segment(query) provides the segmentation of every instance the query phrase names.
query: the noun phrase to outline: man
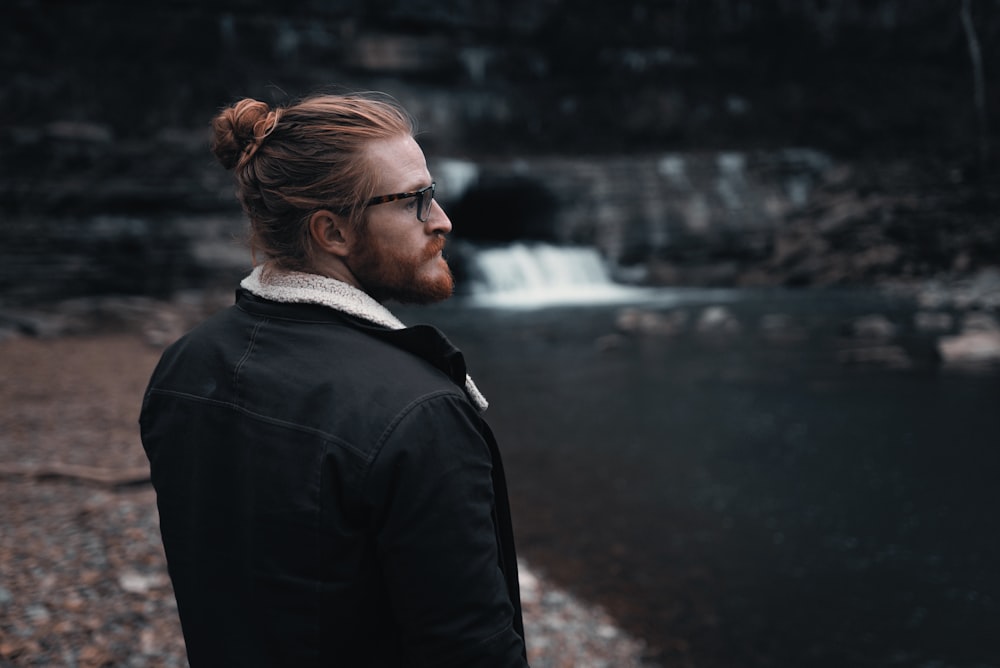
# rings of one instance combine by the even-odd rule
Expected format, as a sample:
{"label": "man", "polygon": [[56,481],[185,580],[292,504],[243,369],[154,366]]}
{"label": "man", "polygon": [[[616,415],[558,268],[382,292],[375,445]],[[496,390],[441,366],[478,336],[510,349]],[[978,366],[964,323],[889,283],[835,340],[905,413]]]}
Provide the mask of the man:
{"label": "man", "polygon": [[434,199],[435,188],[407,115],[390,101],[364,96],[319,96],[277,110],[249,98],[223,110],[214,121],[214,153],[236,176],[237,194],[250,221],[252,246],[266,259],[240,284],[235,305],[210,318],[166,350],[148,386],[139,422],[157,496],[162,536],[191,666],[461,666],[527,666],[515,556],[504,475],[495,439],[480,414],[487,404],[467,374],[462,354],[432,326],[404,327],[381,302],[432,302],[451,296],[453,280],[441,252],[452,223]]}

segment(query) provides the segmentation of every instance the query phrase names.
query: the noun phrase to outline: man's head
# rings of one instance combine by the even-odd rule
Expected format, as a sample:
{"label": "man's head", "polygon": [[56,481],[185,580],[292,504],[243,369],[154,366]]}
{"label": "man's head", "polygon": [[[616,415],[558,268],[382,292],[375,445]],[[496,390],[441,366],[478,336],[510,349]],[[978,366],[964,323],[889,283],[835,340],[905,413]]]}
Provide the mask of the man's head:
{"label": "man's head", "polygon": [[235,170],[238,196],[251,223],[252,247],[283,268],[324,274],[355,285],[380,300],[427,302],[449,297],[454,282],[440,253],[452,224],[433,198],[433,184],[422,152],[413,137],[413,122],[395,102],[371,96],[317,96],[286,107],[272,109],[265,103],[247,98],[221,112],[213,122],[213,151],[225,168]]}

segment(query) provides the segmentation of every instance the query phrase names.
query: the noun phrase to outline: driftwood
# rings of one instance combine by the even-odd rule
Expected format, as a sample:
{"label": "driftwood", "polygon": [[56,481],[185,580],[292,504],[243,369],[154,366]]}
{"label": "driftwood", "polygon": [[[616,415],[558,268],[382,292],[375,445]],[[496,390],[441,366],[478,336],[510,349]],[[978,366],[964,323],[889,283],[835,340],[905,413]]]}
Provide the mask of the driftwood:
{"label": "driftwood", "polygon": [[0,463],[0,478],[9,477],[20,477],[38,480],[46,480],[56,478],[63,478],[91,483],[109,487],[118,487],[142,484],[150,482],[149,470],[145,467],[137,467],[117,469],[51,462],[34,464]]}

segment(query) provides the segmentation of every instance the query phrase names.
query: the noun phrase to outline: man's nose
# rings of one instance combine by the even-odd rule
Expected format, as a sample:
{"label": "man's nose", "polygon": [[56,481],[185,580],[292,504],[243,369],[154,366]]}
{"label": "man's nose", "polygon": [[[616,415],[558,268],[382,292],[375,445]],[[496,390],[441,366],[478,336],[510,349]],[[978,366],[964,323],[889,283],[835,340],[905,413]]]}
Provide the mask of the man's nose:
{"label": "man's nose", "polygon": [[430,215],[427,222],[428,227],[431,232],[446,234],[450,233],[452,229],[452,225],[450,219],[436,200],[432,200]]}

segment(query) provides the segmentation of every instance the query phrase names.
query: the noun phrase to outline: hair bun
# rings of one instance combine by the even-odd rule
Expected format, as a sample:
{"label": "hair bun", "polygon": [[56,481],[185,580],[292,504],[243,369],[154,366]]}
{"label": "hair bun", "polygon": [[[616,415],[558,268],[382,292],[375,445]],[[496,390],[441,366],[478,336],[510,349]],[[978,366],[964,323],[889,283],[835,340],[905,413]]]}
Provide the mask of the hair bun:
{"label": "hair bun", "polygon": [[223,166],[227,169],[233,169],[243,161],[248,160],[258,149],[262,140],[273,131],[280,116],[280,110],[271,110],[268,104],[250,98],[246,98],[220,112],[212,122],[213,134],[212,151]]}

